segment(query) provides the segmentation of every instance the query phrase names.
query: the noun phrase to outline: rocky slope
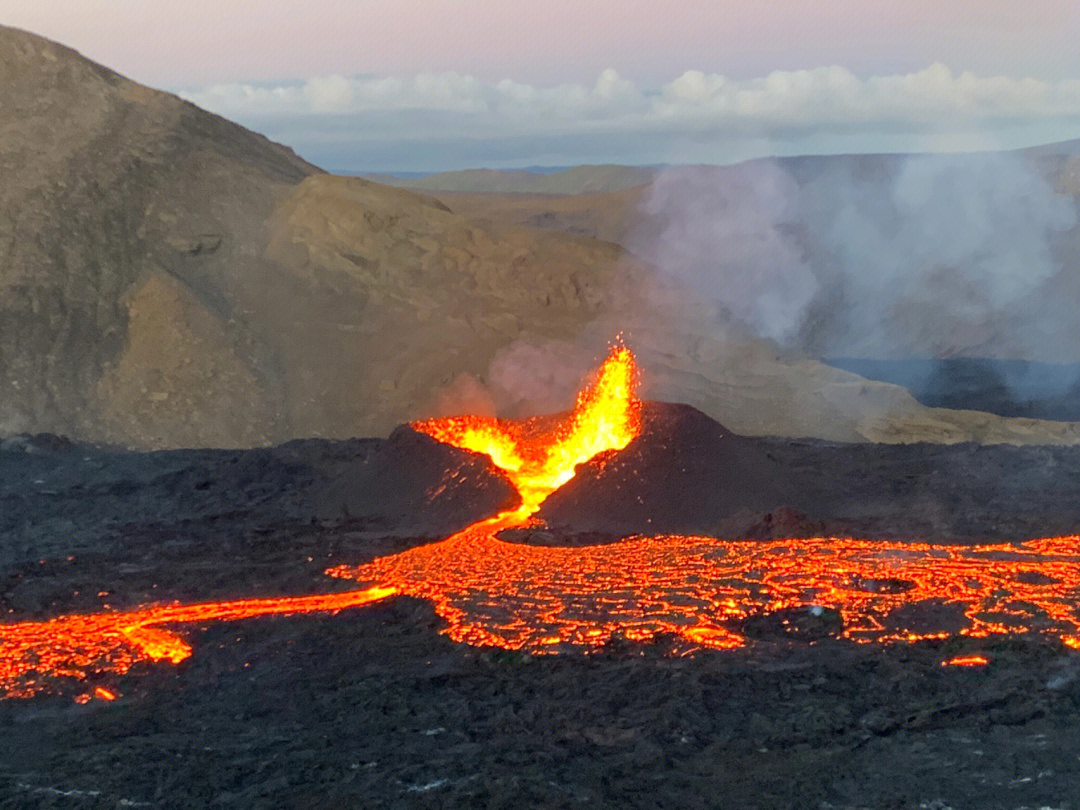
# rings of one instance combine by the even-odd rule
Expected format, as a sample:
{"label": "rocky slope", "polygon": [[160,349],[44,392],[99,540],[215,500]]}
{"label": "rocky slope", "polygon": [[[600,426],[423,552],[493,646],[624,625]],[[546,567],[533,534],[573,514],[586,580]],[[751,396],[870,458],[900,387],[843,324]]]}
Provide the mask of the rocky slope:
{"label": "rocky slope", "polygon": [[573,337],[598,310],[603,279],[624,256],[616,246],[539,230],[470,222],[429,198],[353,178],[327,176],[278,145],[171,96],[139,86],[47,40],[13,29],[0,29],[0,211],[0,431],[50,431],[138,447],[259,445],[294,437],[386,434],[425,403],[435,388],[463,370],[482,371],[498,347],[519,337]]}

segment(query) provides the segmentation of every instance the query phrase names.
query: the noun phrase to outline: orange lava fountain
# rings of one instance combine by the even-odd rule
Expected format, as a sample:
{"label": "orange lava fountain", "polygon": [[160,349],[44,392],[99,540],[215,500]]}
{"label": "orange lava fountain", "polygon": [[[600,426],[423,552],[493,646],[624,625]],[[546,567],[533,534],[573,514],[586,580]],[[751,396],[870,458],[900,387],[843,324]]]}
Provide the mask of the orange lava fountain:
{"label": "orange lava fountain", "polygon": [[[634,358],[628,349],[617,345],[565,420],[516,422],[467,416],[418,422],[413,427],[449,444],[489,455],[517,487],[523,503],[516,509],[477,523],[445,540],[359,566],[330,569],[331,576],[353,579],[370,587],[346,593],[149,607],[129,612],[62,616],[49,621],[0,624],[0,697],[25,697],[128,672],[136,662],[181,662],[193,654],[190,645],[171,627],[270,615],[341,611],[400,594],[430,599],[452,639],[464,643],[540,652],[599,647],[618,637],[637,642],[667,635],[680,653],[702,648],[731,649],[747,643],[741,628],[752,615],[788,610],[781,624],[833,610],[840,619],[839,636],[857,642],[894,643],[962,635],[972,637],[1031,632],[1056,636],[1066,645],[1080,650],[1080,536],[978,546],[891,542],[835,538],[758,542],[733,542],[693,536],[636,537],[611,545],[576,548],[544,548],[503,542],[496,535],[501,529],[525,525],[549,494],[574,476],[576,466],[602,452],[624,448],[641,430]],[[78,693],[77,701],[116,699],[117,691],[99,683]],[[942,666],[969,667],[988,664],[986,656],[972,654],[946,659]]]}
{"label": "orange lava fountain", "polygon": [[603,452],[623,449],[640,431],[640,404],[636,396],[637,370],[633,354],[625,346],[617,345],[610,353],[598,372],[595,380],[579,394],[575,408],[567,420],[545,430],[534,420],[519,422],[486,417],[464,416],[415,422],[413,428],[447,444],[487,455],[511,480],[521,497],[522,505],[508,518],[523,520],[535,513],[546,498],[574,476],[576,466]]}

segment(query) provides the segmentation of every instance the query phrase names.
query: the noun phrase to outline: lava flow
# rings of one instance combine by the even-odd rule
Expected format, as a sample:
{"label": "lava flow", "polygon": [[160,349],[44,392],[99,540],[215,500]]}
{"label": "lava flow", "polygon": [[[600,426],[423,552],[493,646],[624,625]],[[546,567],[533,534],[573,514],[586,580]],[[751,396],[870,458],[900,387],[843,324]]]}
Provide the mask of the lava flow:
{"label": "lava flow", "polygon": [[603,645],[614,637],[645,641],[666,633],[688,650],[694,647],[735,648],[747,642],[742,628],[752,616],[777,615],[780,636],[799,637],[799,624],[824,623],[829,614],[839,619],[833,634],[856,642],[908,642],[959,635],[975,638],[1033,631],[1057,636],[1068,646],[1080,649],[1080,537],[1037,539],[1023,543],[969,546],[832,538],[762,541],[728,541],[692,536],[637,537],[601,546],[543,548],[499,541],[490,526],[475,526],[446,540],[356,567],[332,569],[333,575],[391,585],[400,593],[431,600],[455,641],[537,652]]}
{"label": "lava flow", "polygon": [[[166,661],[177,664],[191,656],[192,648],[181,636],[167,628],[176,625],[235,620],[271,615],[285,615],[314,612],[335,612],[377,601],[396,594],[396,590],[389,587],[374,587],[358,591],[295,597],[263,598],[184,605],[160,605],[124,612],[67,615],[43,622],[28,622],[0,625],[0,697],[27,697],[59,688],[63,680],[87,681],[90,675],[124,675],[138,662]],[[99,686],[94,692],[97,698],[109,700],[116,695],[110,690]]]}
{"label": "lava flow", "polygon": [[[455,446],[488,454],[517,488],[522,500],[518,508],[475,524],[442,541],[354,567],[341,566],[326,573],[365,584],[364,590],[320,595],[157,606],[126,612],[62,616],[49,621],[0,624],[0,697],[26,697],[77,683],[79,701],[116,698],[116,691],[96,681],[127,672],[138,662],[186,660],[193,650],[172,627],[269,615],[340,611],[400,594],[429,599],[455,641],[535,652],[596,648],[618,638],[634,642],[668,636],[674,652],[738,647],[747,643],[754,617],[775,617],[774,637],[797,637],[817,621],[817,632],[858,642],[895,643],[959,635],[973,637],[1033,632],[1054,636],[1080,650],[1080,536],[974,546],[826,538],[757,542],[686,536],[635,537],[610,545],[573,548],[544,548],[505,542],[496,537],[499,530],[526,525],[548,495],[574,476],[576,466],[603,451],[623,449],[641,431],[634,359],[628,348],[615,347],[566,419],[517,422],[467,416],[414,423],[414,428]],[[944,666],[969,667],[987,664],[986,656],[973,654],[946,659]]]}

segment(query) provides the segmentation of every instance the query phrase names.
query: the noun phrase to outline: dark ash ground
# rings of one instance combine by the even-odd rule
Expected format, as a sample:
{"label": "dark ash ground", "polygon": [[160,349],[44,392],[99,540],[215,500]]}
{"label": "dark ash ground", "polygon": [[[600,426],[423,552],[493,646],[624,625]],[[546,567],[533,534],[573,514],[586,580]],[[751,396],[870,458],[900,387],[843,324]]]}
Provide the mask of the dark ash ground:
{"label": "dark ash ground", "polygon": [[[439,620],[425,602],[401,599],[335,616],[264,619],[189,629],[196,655],[180,667],[154,667],[120,680],[121,700],[75,705],[69,697],[0,702],[0,808],[232,807],[993,808],[1080,808],[1080,656],[1043,639],[1005,639],[990,646],[994,662],[983,670],[941,669],[941,658],[967,650],[965,640],[882,649],[837,642],[820,633],[791,636],[765,616],[754,624],[755,643],[741,651],[672,658],[664,644],[618,643],[595,655],[530,656],[458,646],[438,634]],[[447,533],[513,501],[505,483],[482,462],[404,431],[384,442],[305,442],[268,451],[113,454],[49,439],[9,441],[0,452],[0,603],[5,621],[172,598],[189,600],[348,588],[321,573],[329,564],[361,562]],[[849,446],[733,437],[688,411],[659,409],[639,444],[583,475],[548,505],[554,526],[539,542],[596,538],[652,520],[656,530],[723,528],[749,536],[820,529],[935,538],[1022,539],[1080,529],[1080,450]],[[658,500],[636,512],[632,475],[642,474]],[[666,508],[694,480],[700,488]]]}

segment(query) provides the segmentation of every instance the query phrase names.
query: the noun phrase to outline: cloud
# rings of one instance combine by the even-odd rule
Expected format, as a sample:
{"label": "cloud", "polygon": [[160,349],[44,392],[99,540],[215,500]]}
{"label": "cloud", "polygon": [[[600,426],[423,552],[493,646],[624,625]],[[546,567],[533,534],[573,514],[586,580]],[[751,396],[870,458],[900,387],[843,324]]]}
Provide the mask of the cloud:
{"label": "cloud", "polygon": [[738,81],[719,75],[690,70],[654,91],[645,91],[610,68],[602,72],[593,86],[567,84],[546,88],[505,80],[489,84],[459,73],[423,73],[410,78],[321,76],[303,82],[270,87],[238,83],[180,92],[184,98],[221,114],[239,116],[315,115],[415,109],[527,118],[532,125],[553,115],[614,123],[629,118],[632,125],[724,126],[754,124],[765,127],[896,121],[915,122],[940,121],[942,117],[972,119],[1025,118],[1048,116],[1080,117],[1080,79],[1055,82],[1005,77],[981,77],[967,71],[957,75],[940,62],[915,73],[861,78],[839,66],[793,71],[777,71],[762,77]]}
{"label": "cloud", "polygon": [[184,91],[179,95],[200,106],[280,137],[282,132],[308,132],[291,144],[301,150],[321,142],[386,145],[402,138],[416,144],[471,140],[530,139],[584,137],[651,138],[654,158],[669,159],[680,141],[728,138],[726,149],[739,157],[792,152],[782,144],[807,143],[826,133],[842,148],[900,134],[913,150],[942,143],[961,149],[1000,144],[994,133],[1022,129],[1046,132],[1048,126],[1080,131],[1080,79],[1056,81],[956,73],[940,62],[914,73],[861,77],[840,66],[777,72],[744,80],[691,70],[658,87],[644,88],[607,68],[592,85],[574,83],[543,87],[507,79],[491,83],[454,72],[417,74],[411,77],[327,75],[279,85],[232,83]]}
{"label": "cloud", "polygon": [[201,90],[179,92],[180,96],[200,106],[228,117],[301,116],[318,116],[362,112],[416,110],[475,113],[484,111],[485,88],[474,78],[453,73],[419,74],[407,80],[394,77],[376,78],[348,78],[338,75],[313,77],[302,83],[268,86],[239,83],[213,85]]}

